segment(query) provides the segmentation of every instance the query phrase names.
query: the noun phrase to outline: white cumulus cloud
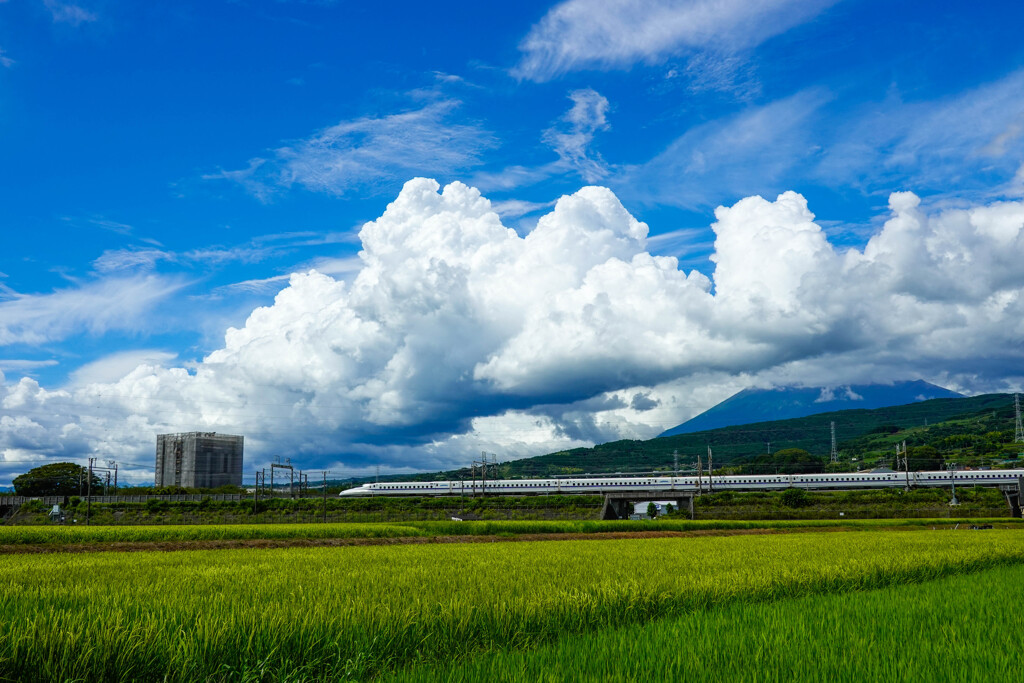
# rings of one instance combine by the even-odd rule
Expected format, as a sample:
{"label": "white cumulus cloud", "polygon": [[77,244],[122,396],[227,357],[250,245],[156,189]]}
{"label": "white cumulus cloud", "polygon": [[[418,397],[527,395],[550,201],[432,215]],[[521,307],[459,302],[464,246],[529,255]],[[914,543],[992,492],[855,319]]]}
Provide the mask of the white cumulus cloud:
{"label": "white cumulus cloud", "polygon": [[[362,226],[359,265],[345,281],[314,270],[293,274],[271,305],[255,309],[241,327],[226,330],[223,345],[189,368],[170,367],[168,354],[114,357],[83,370],[76,385],[50,392],[28,377],[0,385],[0,454],[14,461],[33,451],[50,458],[79,452],[148,460],[156,432],[200,429],[246,434],[249,464],[280,452],[309,467],[441,467],[465,463],[482,449],[511,457],[617,438],[648,438],[746,386],[770,386],[777,383],[841,387],[863,382],[925,378],[963,391],[995,390],[1020,386],[1024,315],[1024,202],[998,202],[956,210],[925,210],[909,191],[892,194],[888,219],[862,250],[834,248],[801,195],[787,191],[773,200],[751,196],[716,211],[712,277],[679,269],[677,259],[649,253],[646,224],[636,220],[609,189],[591,186],[560,199],[525,238],[505,226],[489,201],[470,186],[418,179],[409,181],[379,219]],[[110,380],[134,360],[141,362],[122,377]]]}

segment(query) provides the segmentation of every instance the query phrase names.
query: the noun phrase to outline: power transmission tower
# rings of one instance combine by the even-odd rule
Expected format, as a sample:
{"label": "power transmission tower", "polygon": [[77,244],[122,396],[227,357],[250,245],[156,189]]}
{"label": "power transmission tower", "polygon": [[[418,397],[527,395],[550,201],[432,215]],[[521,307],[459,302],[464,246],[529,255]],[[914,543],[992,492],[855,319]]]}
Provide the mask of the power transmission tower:
{"label": "power transmission tower", "polygon": [[1019,394],[1015,394],[1015,416],[1016,420],[1015,435],[1015,443],[1024,443],[1024,423],[1022,423],[1022,417],[1020,403],[1020,398]]}
{"label": "power transmission tower", "polygon": [[835,422],[831,420],[831,444],[830,459],[831,463],[838,463],[838,455],[836,438],[835,429]]}
{"label": "power transmission tower", "polygon": [[674,450],[673,454],[674,462],[674,476],[677,477],[679,476],[679,463],[678,450]]}

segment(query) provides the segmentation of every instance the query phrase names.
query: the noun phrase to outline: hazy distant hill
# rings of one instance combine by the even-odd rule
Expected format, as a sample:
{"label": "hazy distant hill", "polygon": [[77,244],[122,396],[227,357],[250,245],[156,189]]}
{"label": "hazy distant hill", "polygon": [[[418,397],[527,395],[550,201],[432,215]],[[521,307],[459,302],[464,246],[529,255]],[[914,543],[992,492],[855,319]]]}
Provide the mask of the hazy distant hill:
{"label": "hazy distant hill", "polygon": [[873,409],[907,404],[937,398],[961,398],[960,394],[921,380],[884,385],[857,385],[835,388],[806,388],[786,387],[768,390],[758,389],[744,390],[691,419],[662,433],[661,437],[698,432],[744,424],[797,418],[823,413],[854,409]]}

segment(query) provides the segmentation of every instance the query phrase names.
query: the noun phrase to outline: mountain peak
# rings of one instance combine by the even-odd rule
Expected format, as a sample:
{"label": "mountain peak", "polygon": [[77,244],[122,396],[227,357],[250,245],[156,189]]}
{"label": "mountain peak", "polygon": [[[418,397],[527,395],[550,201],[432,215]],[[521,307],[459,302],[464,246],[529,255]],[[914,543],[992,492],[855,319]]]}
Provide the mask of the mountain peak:
{"label": "mountain peak", "polygon": [[758,422],[804,417],[820,413],[852,409],[873,409],[905,404],[937,398],[957,398],[963,395],[922,380],[915,380],[890,384],[842,385],[827,387],[778,387],[771,389],[745,389],[697,416],[664,432],[660,436],[670,436]]}

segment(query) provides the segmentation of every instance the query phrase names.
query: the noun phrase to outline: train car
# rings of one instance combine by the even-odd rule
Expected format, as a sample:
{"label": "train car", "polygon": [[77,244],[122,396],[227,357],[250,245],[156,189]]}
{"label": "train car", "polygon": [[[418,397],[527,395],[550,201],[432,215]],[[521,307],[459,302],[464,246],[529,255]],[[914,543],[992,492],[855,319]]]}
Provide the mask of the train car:
{"label": "train car", "polygon": [[687,492],[717,490],[779,490],[789,488],[818,489],[858,489],[918,487],[980,486],[1016,485],[1024,475],[1024,469],[1007,470],[831,473],[788,475],[762,475],[663,477],[613,477],[418,482],[374,482],[343,491],[339,495],[343,497],[376,496],[433,496],[456,495],[470,496],[485,493],[491,495],[598,494],[617,492],[642,491]]}

